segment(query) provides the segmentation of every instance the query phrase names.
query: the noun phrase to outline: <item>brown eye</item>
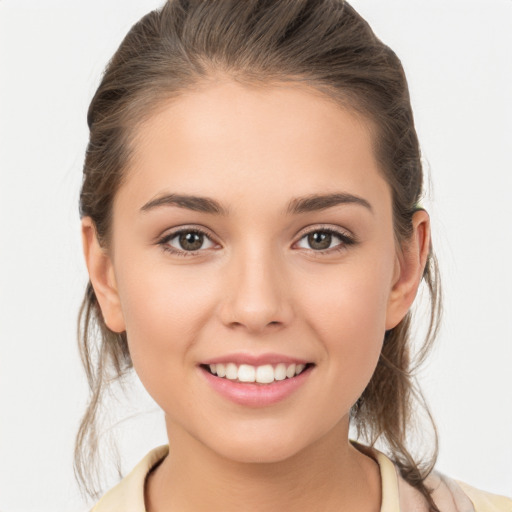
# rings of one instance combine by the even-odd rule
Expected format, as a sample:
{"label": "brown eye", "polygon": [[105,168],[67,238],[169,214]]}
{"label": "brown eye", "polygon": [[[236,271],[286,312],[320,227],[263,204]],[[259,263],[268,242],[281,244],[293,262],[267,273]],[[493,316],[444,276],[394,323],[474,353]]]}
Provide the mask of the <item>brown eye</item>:
{"label": "brown eye", "polygon": [[202,233],[194,232],[184,232],[179,235],[179,243],[182,249],[188,251],[192,251],[199,250],[202,245],[204,240],[204,236]]}
{"label": "brown eye", "polygon": [[356,243],[355,239],[350,235],[343,232],[332,229],[324,228],[326,229],[320,229],[304,234],[298,243],[298,247],[319,252],[327,251],[330,252],[344,249],[348,246]]}
{"label": "brown eye", "polygon": [[332,238],[332,234],[327,232],[317,231],[307,235],[308,242],[311,248],[317,250],[323,250],[328,249],[331,245]]}
{"label": "brown eye", "polygon": [[177,231],[164,237],[159,243],[161,245],[167,250],[173,253],[178,254],[191,253],[205,249],[209,249],[215,246],[215,245],[207,235],[201,231],[188,229],[186,230]]}

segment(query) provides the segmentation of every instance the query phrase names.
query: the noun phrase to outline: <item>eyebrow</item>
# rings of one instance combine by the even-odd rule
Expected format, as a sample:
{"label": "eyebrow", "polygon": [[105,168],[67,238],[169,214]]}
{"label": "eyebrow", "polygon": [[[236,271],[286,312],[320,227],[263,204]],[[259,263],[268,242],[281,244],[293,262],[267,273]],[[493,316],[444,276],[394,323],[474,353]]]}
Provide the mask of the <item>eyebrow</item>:
{"label": "eyebrow", "polygon": [[166,194],[149,201],[141,209],[142,212],[146,212],[155,208],[165,206],[176,206],[182,208],[205,213],[227,216],[229,211],[224,208],[215,200],[210,198],[190,195],[174,194]]}
{"label": "eyebrow", "polygon": [[371,213],[373,210],[371,204],[365,199],[355,195],[347,193],[333,193],[331,194],[314,194],[307,196],[294,199],[290,202],[286,211],[287,214],[297,214],[327,209],[342,204],[354,204],[362,206],[369,210]]}
{"label": "eyebrow", "polygon": [[[342,204],[354,204],[362,206],[373,212],[371,204],[365,199],[355,195],[347,193],[333,193],[329,194],[314,194],[297,198],[291,200],[284,212],[289,215],[294,215],[303,213],[324,210]],[[229,210],[225,208],[218,202],[211,198],[198,196],[178,194],[165,194],[154,199],[145,204],[141,209],[143,213],[159,207],[168,206],[175,206],[194,211],[216,215],[229,216]]]}

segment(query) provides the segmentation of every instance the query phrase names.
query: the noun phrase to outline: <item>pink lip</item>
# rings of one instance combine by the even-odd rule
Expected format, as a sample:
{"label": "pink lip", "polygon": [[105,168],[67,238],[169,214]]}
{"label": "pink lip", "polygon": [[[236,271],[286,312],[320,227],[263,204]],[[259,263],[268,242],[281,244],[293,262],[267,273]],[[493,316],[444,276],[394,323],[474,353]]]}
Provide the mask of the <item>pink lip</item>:
{"label": "pink lip", "polygon": [[261,366],[267,364],[275,365],[280,363],[291,364],[306,364],[311,361],[273,353],[266,353],[258,355],[243,353],[228,354],[230,355],[220,356],[200,362],[205,365],[216,364],[220,364],[235,363],[236,365],[247,364],[253,366]]}
{"label": "pink lip", "polygon": [[[239,405],[250,407],[263,407],[272,405],[284,400],[296,391],[306,382],[310,375],[313,367],[306,368],[302,373],[292,378],[274,382],[270,384],[246,383],[242,383],[215,376],[200,366],[198,369],[212,388],[223,397]],[[220,362],[226,359],[218,360]]]}

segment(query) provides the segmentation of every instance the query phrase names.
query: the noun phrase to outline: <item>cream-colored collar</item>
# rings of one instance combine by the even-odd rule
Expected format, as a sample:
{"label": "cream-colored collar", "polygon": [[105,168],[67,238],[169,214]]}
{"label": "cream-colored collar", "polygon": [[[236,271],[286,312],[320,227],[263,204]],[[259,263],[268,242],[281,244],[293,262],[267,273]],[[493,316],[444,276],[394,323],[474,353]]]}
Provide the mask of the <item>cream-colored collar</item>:
{"label": "cream-colored collar", "polygon": [[[438,473],[434,473],[427,478],[426,486],[433,489],[433,498],[443,512],[475,512],[474,503],[478,512],[488,512],[501,511],[512,512],[512,500],[502,497],[482,492],[464,484],[456,482]],[[147,475],[169,452],[169,445],[163,445],[149,452],[122,481],[104,495],[90,512],[146,512],[144,500],[144,488]],[[426,501],[421,494],[398,475],[396,467],[387,456],[375,449],[361,446],[354,443],[358,449],[370,456],[378,463],[381,477],[382,501],[380,512],[428,512]]]}
{"label": "cream-colored collar", "polygon": [[[149,452],[122,481],[104,495],[91,512],[146,512],[144,501],[144,488],[147,475],[168,453],[169,449],[168,445],[163,445]],[[398,493],[398,480],[395,467],[389,458],[376,450],[366,448],[365,451],[373,457],[379,465],[382,485],[382,501],[381,512],[400,512]]]}
{"label": "cream-colored collar", "polygon": [[144,490],[146,478],[149,472],[168,454],[169,450],[168,445],[163,445],[152,450],[143,458],[125,478],[103,496],[90,512],[146,512],[144,496]]}

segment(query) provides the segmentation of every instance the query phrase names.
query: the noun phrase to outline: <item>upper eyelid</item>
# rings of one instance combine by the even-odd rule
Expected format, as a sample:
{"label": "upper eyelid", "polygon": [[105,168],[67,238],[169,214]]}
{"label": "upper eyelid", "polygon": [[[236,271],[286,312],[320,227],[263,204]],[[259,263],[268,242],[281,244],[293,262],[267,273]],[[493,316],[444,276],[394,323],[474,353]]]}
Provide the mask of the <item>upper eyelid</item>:
{"label": "upper eyelid", "polygon": [[323,225],[321,224],[319,225],[314,225],[306,227],[299,231],[299,239],[305,236],[305,235],[319,231],[325,231],[330,232],[336,234],[343,235],[347,237],[353,237],[353,234],[348,229],[338,226],[334,227],[333,225],[327,224]]}
{"label": "upper eyelid", "polygon": [[215,242],[215,238],[207,228],[200,227],[194,226],[185,226],[173,229],[171,229],[168,233],[166,229],[163,234],[157,236],[156,239],[157,242],[160,242],[164,240],[169,240],[184,232],[197,232],[202,234],[208,237],[213,242]]}

